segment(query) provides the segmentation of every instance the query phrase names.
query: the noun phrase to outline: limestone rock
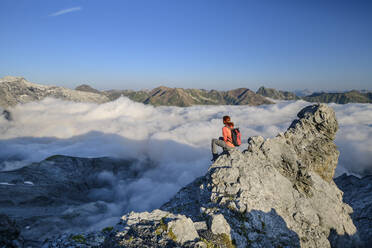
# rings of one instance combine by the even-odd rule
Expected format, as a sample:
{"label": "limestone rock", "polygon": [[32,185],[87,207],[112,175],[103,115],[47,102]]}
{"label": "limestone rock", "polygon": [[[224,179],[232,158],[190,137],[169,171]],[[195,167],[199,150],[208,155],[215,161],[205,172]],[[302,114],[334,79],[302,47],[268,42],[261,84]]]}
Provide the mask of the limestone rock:
{"label": "limestone rock", "polygon": [[182,215],[177,215],[161,210],[153,210],[155,211],[138,213],[132,212],[122,217],[121,221],[119,223],[115,228],[114,235],[107,237],[103,247],[176,247],[180,245],[184,247],[192,247],[188,245],[199,238],[198,232],[197,233],[192,220]]}
{"label": "limestone rock", "polygon": [[190,218],[187,218],[183,216],[181,216],[181,217],[175,220],[168,223],[168,233],[172,235],[176,242],[183,244],[187,242],[188,241],[192,241],[198,238],[199,238],[199,236],[195,228],[194,224]]}
{"label": "limestone rock", "polygon": [[218,215],[214,215],[211,217],[211,221],[210,228],[212,232],[213,233],[218,235],[219,234],[227,234],[229,237],[230,239],[230,235],[231,229],[228,223],[222,214],[216,214]]}

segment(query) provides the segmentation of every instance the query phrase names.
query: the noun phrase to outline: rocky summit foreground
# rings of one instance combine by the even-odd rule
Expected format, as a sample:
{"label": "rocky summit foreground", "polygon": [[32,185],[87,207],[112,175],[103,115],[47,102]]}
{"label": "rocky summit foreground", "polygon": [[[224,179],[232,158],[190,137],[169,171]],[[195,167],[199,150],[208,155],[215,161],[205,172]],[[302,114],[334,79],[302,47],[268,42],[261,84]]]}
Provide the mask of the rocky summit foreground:
{"label": "rocky summit foreground", "polygon": [[93,247],[332,247],[342,247],[357,247],[359,240],[351,216],[352,208],[343,202],[343,195],[332,179],[339,154],[333,141],[338,127],[334,111],[326,105],[314,105],[305,108],[298,113],[299,119],[294,121],[285,133],[280,133],[276,138],[250,137],[248,149],[243,152],[235,151],[221,155],[211,167],[205,176],[198,178],[178,192],[171,200],[152,212],[130,213],[125,215],[115,227],[109,227],[101,232],[87,234],[76,234],[66,235],[46,243],[44,247],[66,247],[70,246]]}

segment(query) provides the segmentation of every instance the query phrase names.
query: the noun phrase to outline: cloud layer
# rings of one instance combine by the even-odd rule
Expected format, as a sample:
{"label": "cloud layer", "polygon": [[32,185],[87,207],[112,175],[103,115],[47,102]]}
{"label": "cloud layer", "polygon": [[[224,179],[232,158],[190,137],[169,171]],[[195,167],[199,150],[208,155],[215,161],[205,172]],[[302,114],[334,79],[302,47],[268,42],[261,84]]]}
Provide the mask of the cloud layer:
{"label": "cloud layer", "polygon": [[[211,138],[220,136],[222,124],[221,119],[223,115],[230,115],[237,126],[241,129],[244,143],[250,136],[259,135],[266,137],[272,137],[287,129],[292,120],[296,118],[297,111],[310,103],[302,101],[279,102],[274,105],[265,105],[257,107],[243,106],[195,106],[187,108],[169,107],[154,107],[133,102],[126,98],[121,98],[116,101],[100,105],[84,103],[67,102],[55,99],[47,99],[43,101],[20,105],[11,110],[14,121],[10,123],[0,116],[0,143],[4,148],[0,150],[0,161],[17,161],[21,163],[26,163],[38,161],[55,154],[60,154],[87,157],[109,156],[122,157],[137,157],[147,153],[155,161],[180,161],[187,160],[190,155],[173,147],[152,146],[152,142],[165,141],[172,141],[193,148],[199,154],[191,155],[194,159],[200,159],[207,162],[210,156],[210,142]],[[372,151],[372,104],[349,104],[343,105],[329,104],[335,109],[340,128],[337,134],[336,143],[341,151],[337,173],[347,171],[351,173],[362,174],[366,171],[371,171]],[[122,144],[118,141],[105,140],[109,136],[101,134],[113,134],[131,140],[135,140],[132,145]]]}
{"label": "cloud layer", "polygon": [[[183,186],[205,173],[210,165],[210,139],[221,135],[222,116],[230,115],[236,126],[239,126],[243,136],[242,150],[247,147],[247,138],[256,135],[267,137],[273,137],[286,130],[298,112],[309,103],[302,101],[279,102],[274,105],[266,105],[257,107],[243,106],[195,106],[187,108],[169,107],[154,107],[133,102],[126,98],[121,98],[115,101],[100,105],[85,103],[67,102],[55,99],[49,99],[17,106],[11,110],[14,121],[9,122],[0,116],[0,170],[10,170],[21,167],[32,162],[37,162],[56,154],[84,157],[94,157],[107,156],[130,159],[130,158],[149,159],[155,163],[156,167],[145,172],[140,179],[129,182],[118,179],[108,172],[100,175],[101,180],[115,182],[109,187],[91,192],[91,198],[103,203],[108,195],[115,198],[115,203],[108,203],[109,214],[92,217],[92,223],[96,223],[95,227],[99,228],[109,223],[114,224],[120,215],[130,210],[139,211],[150,210],[158,207],[166,201]],[[344,105],[330,104],[335,109],[340,127],[335,141],[340,151],[339,164],[336,171],[336,175],[346,172],[358,175],[372,174],[372,104],[348,104]]]}
{"label": "cloud layer", "polygon": [[78,7],[75,7],[61,10],[53,13],[49,15],[49,16],[53,17],[58,16],[69,13],[79,11],[82,9],[79,5]]}

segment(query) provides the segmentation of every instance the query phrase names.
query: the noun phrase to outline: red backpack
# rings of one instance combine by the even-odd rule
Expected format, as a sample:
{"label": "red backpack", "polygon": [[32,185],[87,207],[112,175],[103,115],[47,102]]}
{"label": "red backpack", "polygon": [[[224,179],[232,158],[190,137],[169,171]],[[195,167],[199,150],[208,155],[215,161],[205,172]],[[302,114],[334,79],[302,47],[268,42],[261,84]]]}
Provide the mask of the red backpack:
{"label": "red backpack", "polygon": [[232,128],[234,129],[229,129],[231,130],[232,142],[234,146],[240,146],[241,144],[241,134],[239,128]]}

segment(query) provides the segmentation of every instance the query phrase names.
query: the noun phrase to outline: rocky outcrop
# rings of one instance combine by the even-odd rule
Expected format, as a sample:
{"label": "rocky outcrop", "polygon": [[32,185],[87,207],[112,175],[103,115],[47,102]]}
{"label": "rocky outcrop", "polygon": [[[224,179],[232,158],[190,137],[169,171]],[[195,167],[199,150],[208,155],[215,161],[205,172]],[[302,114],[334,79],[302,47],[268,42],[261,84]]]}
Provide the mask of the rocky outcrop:
{"label": "rocky outcrop", "polygon": [[[352,207],[354,211],[351,215],[354,223],[357,228],[361,243],[358,247],[365,248],[370,247],[372,243],[372,179],[372,175],[360,178],[350,175],[343,174],[334,180],[337,185],[344,193],[343,197],[344,201]],[[331,237],[335,247],[346,247],[345,244],[350,244],[350,237],[346,236],[342,237],[335,235]]]}
{"label": "rocky outcrop", "polygon": [[[278,137],[277,140],[281,140],[282,144],[286,143],[286,149],[293,150],[299,159],[297,162],[300,169],[304,167],[315,172],[328,182],[331,182],[337,165],[339,153],[336,146],[333,142],[335,138],[338,129],[338,125],[334,111],[325,105],[313,105],[303,108],[298,114],[299,119],[292,122],[292,123],[288,131]],[[288,164],[292,164],[290,162],[292,155],[287,153],[282,159]],[[289,166],[287,165],[281,167],[284,168]]]}
{"label": "rocky outcrop", "polygon": [[297,96],[292,92],[284,91],[277,90],[272,88],[266,88],[262,86],[262,87],[259,88],[256,93],[263,96],[278,100],[298,100],[301,98]]}
{"label": "rocky outcrop", "polygon": [[38,101],[43,99],[47,97],[51,97],[66,100],[80,102],[87,102],[102,103],[110,101],[106,96],[99,94],[87,92],[73,90],[61,87],[53,86],[46,86],[29,82],[21,77],[12,77],[8,76],[0,79],[0,107],[7,108],[15,105],[21,103],[26,103],[34,101]]}
{"label": "rocky outcrop", "polygon": [[[123,216],[121,220],[106,237],[102,247],[254,247],[331,247],[328,237],[351,237],[348,244],[355,247],[359,242],[355,227],[350,216],[353,209],[342,201],[342,193],[332,180],[333,172],[337,163],[338,152],[333,142],[337,128],[337,123],[333,110],[325,105],[315,105],[302,109],[298,115],[299,119],[293,122],[287,131],[270,140],[259,137],[250,138],[248,150],[242,152],[235,150],[220,156],[205,176],[199,178],[179,191],[173,198],[158,210],[140,213],[133,212]],[[50,247],[58,245],[57,241],[50,243]]]}

